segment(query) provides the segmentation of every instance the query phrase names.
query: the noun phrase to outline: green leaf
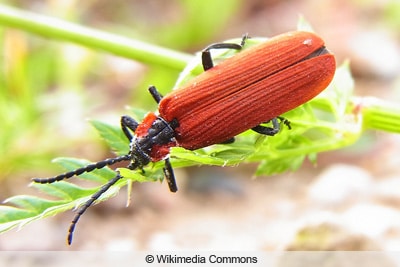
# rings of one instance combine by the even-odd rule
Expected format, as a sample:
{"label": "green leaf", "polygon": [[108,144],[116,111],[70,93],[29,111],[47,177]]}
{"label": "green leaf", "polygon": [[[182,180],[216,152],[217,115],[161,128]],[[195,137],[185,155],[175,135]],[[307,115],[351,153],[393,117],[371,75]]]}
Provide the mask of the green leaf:
{"label": "green leaf", "polygon": [[96,129],[102,138],[106,141],[110,148],[114,151],[119,155],[123,155],[128,153],[129,149],[129,142],[127,138],[123,133],[121,130],[120,126],[116,126],[107,124],[103,122],[96,120],[92,120],[91,123]]}
{"label": "green leaf", "polygon": [[[50,196],[58,198],[55,200],[49,200],[37,197],[23,195],[11,197],[4,202],[4,205],[0,205],[0,232],[8,230],[12,228],[22,226],[32,221],[57,214],[64,211],[78,207],[87,201],[93,194],[99,190],[100,186],[89,188],[85,188],[65,181],[61,181],[50,184],[42,184],[32,183],[33,187]],[[78,178],[86,180],[105,183],[111,178],[116,176],[116,172],[106,167],[102,169],[83,174]],[[72,159],[66,158],[57,158],[56,162],[63,166],[68,171],[87,165],[89,162],[85,160]],[[115,195],[122,186],[126,185],[127,179],[123,179],[112,187],[98,199],[98,202],[103,201]]]}
{"label": "green leaf", "polygon": [[6,231],[15,227],[21,227],[26,224],[32,221],[57,214],[73,207],[73,203],[68,200],[58,201],[52,201],[32,196],[20,195],[8,199],[3,203],[15,205],[15,207],[11,206],[0,205],[0,232]]}
{"label": "green leaf", "polygon": [[305,158],[305,155],[295,156],[283,158],[277,158],[269,160],[262,160],[258,167],[255,174],[258,176],[263,175],[267,175],[267,176],[284,172],[288,171],[294,171],[298,169],[302,164]]}
{"label": "green leaf", "polygon": [[73,201],[74,199],[81,198],[94,193],[94,190],[86,189],[83,188],[75,185],[71,183],[62,181],[60,181],[55,183],[49,184],[41,184],[33,183],[32,186],[40,191],[49,195],[57,197],[64,200]]}

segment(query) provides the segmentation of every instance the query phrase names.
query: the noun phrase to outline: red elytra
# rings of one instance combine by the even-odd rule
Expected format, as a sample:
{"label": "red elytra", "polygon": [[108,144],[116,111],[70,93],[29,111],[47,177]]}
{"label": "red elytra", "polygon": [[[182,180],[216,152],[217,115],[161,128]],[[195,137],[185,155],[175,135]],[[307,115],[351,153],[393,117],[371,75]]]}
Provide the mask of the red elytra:
{"label": "red elytra", "polygon": [[237,54],[201,74],[182,87],[166,95],[159,103],[159,116],[168,121],[176,119],[180,125],[175,129],[175,136],[178,146],[192,150],[223,142],[234,136],[259,124],[270,120],[312,99],[328,86],[334,76],[336,65],[334,56],[330,54],[324,54],[304,60],[307,56],[324,47],[323,39],[312,33],[298,31],[280,35]]}

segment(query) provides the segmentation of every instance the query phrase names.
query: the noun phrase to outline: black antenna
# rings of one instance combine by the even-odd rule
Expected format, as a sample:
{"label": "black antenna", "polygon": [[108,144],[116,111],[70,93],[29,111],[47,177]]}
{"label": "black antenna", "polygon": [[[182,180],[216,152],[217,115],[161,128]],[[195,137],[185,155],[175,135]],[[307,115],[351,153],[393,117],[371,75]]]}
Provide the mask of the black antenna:
{"label": "black antenna", "polygon": [[59,175],[54,177],[48,178],[34,178],[32,179],[34,182],[43,184],[56,182],[59,181],[70,178],[74,176],[78,176],[85,172],[90,172],[96,169],[101,169],[105,167],[106,166],[112,165],[118,162],[131,160],[131,156],[128,154],[129,155],[118,156],[120,157],[106,159],[95,163],[90,164],[84,167],[68,172]]}
{"label": "black antenna", "polygon": [[[54,177],[48,178],[34,178],[32,179],[34,182],[43,184],[55,182],[70,178],[76,175],[80,175],[85,172],[90,172],[96,169],[101,169],[108,165],[112,165],[118,162],[131,160],[131,155],[127,154],[119,157],[106,159],[98,162],[90,164],[86,166]],[[100,190],[93,194],[88,201],[85,202],[78,210],[70,225],[67,239],[68,245],[71,245],[74,231],[76,225],[80,218],[87,209],[104,193],[120,179],[123,178],[118,171],[116,176],[101,187]]]}
{"label": "black antenna", "polygon": [[110,180],[100,188],[97,192],[93,194],[90,198],[84,205],[79,208],[69,227],[69,231],[67,239],[68,245],[71,245],[73,237],[73,233],[76,225],[80,218],[87,209],[104,193],[119,180],[122,178],[122,177],[118,171],[117,174],[114,178]]}
{"label": "black antenna", "polygon": [[[149,136],[137,138],[133,135],[139,125],[134,119],[128,116],[122,116],[120,122],[122,131],[130,142],[130,150],[128,154],[103,160],[96,163],[92,163],[86,166],[49,178],[36,178],[32,179],[34,182],[43,184],[52,183],[80,175],[86,172],[90,172],[96,169],[101,169],[108,165],[112,165],[118,162],[125,161],[131,161],[127,167],[131,170],[139,168],[143,171],[143,167],[152,161],[150,154],[154,144],[163,145],[170,143],[174,136],[174,128],[178,125],[176,119],[169,123],[157,116],[157,119],[149,129]],[[96,192],[81,206],[78,209],[75,216],[71,222],[67,239],[69,246],[72,242],[73,234],[76,226],[80,218],[91,205],[103,194],[120,179],[123,178],[117,170],[117,175],[105,184]],[[172,167],[168,158],[166,158],[163,170],[171,192],[177,192],[177,187]],[[150,87],[149,90],[153,97],[158,103],[163,97],[159,94],[155,87]]]}

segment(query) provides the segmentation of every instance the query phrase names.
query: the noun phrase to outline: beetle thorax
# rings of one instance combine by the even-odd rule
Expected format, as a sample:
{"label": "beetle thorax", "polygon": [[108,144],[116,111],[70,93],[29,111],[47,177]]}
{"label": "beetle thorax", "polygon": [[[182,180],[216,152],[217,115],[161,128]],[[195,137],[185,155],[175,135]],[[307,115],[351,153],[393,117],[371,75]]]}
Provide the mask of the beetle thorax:
{"label": "beetle thorax", "polygon": [[146,165],[150,162],[156,162],[166,158],[169,155],[170,147],[176,146],[175,133],[172,125],[160,117],[156,116],[152,113],[150,113],[145,118],[140,126],[146,125],[146,128],[141,128],[139,132],[135,132],[135,135],[130,145],[130,153],[132,160],[131,164],[138,167],[142,167]]}

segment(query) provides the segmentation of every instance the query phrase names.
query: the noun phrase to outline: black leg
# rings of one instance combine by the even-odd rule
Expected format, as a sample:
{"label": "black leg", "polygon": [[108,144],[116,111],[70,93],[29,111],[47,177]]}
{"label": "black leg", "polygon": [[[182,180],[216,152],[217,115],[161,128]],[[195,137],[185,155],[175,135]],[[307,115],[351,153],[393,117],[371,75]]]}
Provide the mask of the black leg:
{"label": "black leg", "polygon": [[165,160],[165,166],[163,169],[164,174],[168,184],[169,188],[171,192],[176,192],[178,189],[176,183],[175,176],[170,162],[168,158],[166,159]]}
{"label": "black leg", "polygon": [[96,200],[112,186],[119,180],[123,177],[118,172],[116,176],[101,187],[100,190],[93,194],[89,200],[81,207],[80,207],[71,223],[70,227],[69,228],[69,233],[67,239],[68,244],[71,245],[73,237],[74,230],[78,221],[83,214]]}
{"label": "black leg", "polygon": [[274,127],[268,127],[259,125],[252,128],[252,130],[258,133],[263,135],[267,135],[272,136],[279,132],[280,128],[279,123],[278,123],[276,118],[275,118],[271,120],[272,122],[272,126]]}
{"label": "black leg", "polygon": [[282,122],[290,129],[291,129],[290,122],[286,119],[282,117],[276,117],[271,120],[272,124],[272,127],[268,127],[260,125],[253,127],[252,130],[260,134],[271,136],[272,136],[278,133],[280,129],[280,126],[278,122],[278,119]]}
{"label": "black leg", "polygon": [[235,137],[233,137],[231,138],[226,140],[220,143],[221,144],[230,144],[235,142]]}
{"label": "black leg", "polygon": [[100,161],[96,163],[93,163],[81,168],[68,172],[59,175],[51,178],[34,178],[32,179],[34,182],[43,184],[48,183],[52,183],[57,181],[61,181],[61,180],[70,178],[76,175],[79,175],[85,172],[90,172],[94,170],[95,169],[100,169],[106,167],[104,166],[112,165],[118,162],[131,160],[131,156],[129,155],[124,155],[115,158],[111,158]]}
{"label": "black leg", "polygon": [[157,103],[159,103],[163,97],[157,90],[155,86],[150,86],[149,89],[148,89],[153,98],[156,102]]}
{"label": "black leg", "polygon": [[136,128],[138,127],[139,123],[131,117],[126,115],[124,116],[121,117],[120,125],[121,123],[121,128],[125,135],[131,143],[133,137],[129,130],[127,129],[129,129],[133,132],[135,132]]}
{"label": "black leg", "polygon": [[290,121],[283,117],[279,116],[277,117],[281,122],[282,123],[287,126],[290,131],[291,129]]}
{"label": "black leg", "polygon": [[248,39],[249,38],[247,34],[243,35],[242,40],[240,44],[230,43],[218,43],[212,44],[205,48],[202,52],[202,62],[203,68],[205,71],[212,68],[214,66],[210,51],[210,50],[215,49],[230,49],[241,50],[245,43],[246,39]]}

